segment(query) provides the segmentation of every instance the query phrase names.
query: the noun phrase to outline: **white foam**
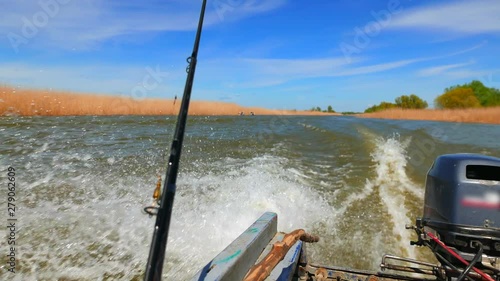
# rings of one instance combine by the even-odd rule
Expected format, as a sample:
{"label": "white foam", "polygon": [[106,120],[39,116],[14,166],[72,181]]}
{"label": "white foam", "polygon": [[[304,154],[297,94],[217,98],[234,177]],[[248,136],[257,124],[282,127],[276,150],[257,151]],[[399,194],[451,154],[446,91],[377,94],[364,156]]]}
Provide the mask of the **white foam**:
{"label": "white foam", "polygon": [[[22,219],[20,258],[23,262],[23,277],[27,279],[55,279],[62,278],[84,280],[101,280],[106,276],[117,276],[116,279],[132,279],[143,275],[155,219],[141,213],[143,207],[150,204],[156,178],[152,174],[149,182],[141,175],[123,174],[122,167],[118,170],[116,161],[106,178],[95,175],[90,168],[80,169],[77,177],[60,177],[60,171],[74,171],[76,163],[94,161],[86,155],[57,155],[50,163],[58,163],[58,170],[50,170],[41,178],[24,185],[26,207]],[[324,214],[333,214],[333,210],[323,198],[322,194],[304,185],[300,180],[300,175],[290,173],[283,165],[287,159],[266,155],[246,160],[228,158],[209,165],[217,165],[218,169],[210,172],[182,172],[179,179],[167,250],[165,274],[167,279],[180,280],[188,279],[240,234],[264,212],[271,211],[278,213],[279,230],[290,231],[299,228],[312,229],[316,223],[331,220]],[[206,171],[206,164],[199,164],[198,170]],[[110,164],[105,157],[102,165]]]}
{"label": "white foam", "polygon": [[407,161],[406,150],[411,140],[410,138],[402,142],[397,134],[388,138],[377,138],[375,142],[376,146],[375,150],[371,155],[375,163],[376,177],[371,184],[379,187],[379,194],[390,216],[393,226],[393,233],[401,243],[401,248],[402,252],[412,258],[415,258],[415,254],[414,247],[409,247],[410,235],[411,232],[405,229],[405,224],[411,224],[410,213],[404,202],[409,191],[419,198],[423,198],[423,193],[422,188],[413,183],[406,174],[406,169]]}
{"label": "white foam", "polygon": [[[171,235],[172,243],[168,250],[169,255],[179,259],[187,254],[190,258],[175,265],[176,271],[183,272],[188,275],[192,275],[240,234],[264,212],[269,211],[278,213],[278,228],[282,231],[289,231],[299,228],[307,229],[327,214],[331,214],[333,210],[322,198],[321,194],[301,184],[293,178],[297,175],[291,174],[280,165],[285,159],[271,156],[255,157],[244,163],[237,164],[231,168],[229,173],[223,173],[219,175],[205,175],[198,178],[184,178],[188,183],[178,187],[179,195],[176,201]],[[236,163],[230,160],[225,163]]]}

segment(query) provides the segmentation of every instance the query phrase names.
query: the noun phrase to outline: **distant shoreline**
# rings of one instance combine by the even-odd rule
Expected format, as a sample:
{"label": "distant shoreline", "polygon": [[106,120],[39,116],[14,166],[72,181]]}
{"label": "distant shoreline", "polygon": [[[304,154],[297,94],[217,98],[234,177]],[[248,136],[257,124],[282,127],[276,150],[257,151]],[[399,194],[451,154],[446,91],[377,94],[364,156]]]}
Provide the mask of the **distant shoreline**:
{"label": "distant shoreline", "polygon": [[[181,99],[174,100],[160,99],[144,99],[140,100],[119,96],[88,94],[59,91],[54,91],[26,89],[18,89],[6,86],[0,86],[0,116],[82,116],[91,115],[104,116],[127,115],[177,115],[180,107]],[[281,110],[268,109],[257,107],[245,107],[233,103],[209,101],[200,101],[192,100],[189,109],[189,115],[236,115],[265,115],[341,115],[337,113],[328,113],[313,111]]]}
{"label": "distant shoreline", "polygon": [[[60,91],[53,91],[33,89],[18,89],[7,86],[0,86],[0,116],[108,116],[131,115],[177,115],[179,111],[181,100],[153,99],[147,99],[139,100],[121,96],[101,95]],[[420,120],[492,124],[500,124],[500,106],[490,108],[481,108],[453,110],[411,109],[392,109],[371,113],[356,114],[352,116],[362,118],[372,118],[402,120]],[[200,101],[192,100],[189,109],[189,115],[198,116],[238,116],[242,111],[245,116],[254,115],[329,116],[342,115],[338,113],[329,113],[314,111],[282,110],[276,110],[257,107],[246,107],[233,103],[209,101]]]}
{"label": "distant shoreline", "polygon": [[390,119],[399,120],[415,120],[438,121],[451,122],[470,123],[493,124],[500,124],[500,107],[488,107],[486,108],[454,109],[456,110],[448,109],[439,110],[437,109],[392,109],[371,113],[365,113],[356,115],[357,117],[364,118]]}

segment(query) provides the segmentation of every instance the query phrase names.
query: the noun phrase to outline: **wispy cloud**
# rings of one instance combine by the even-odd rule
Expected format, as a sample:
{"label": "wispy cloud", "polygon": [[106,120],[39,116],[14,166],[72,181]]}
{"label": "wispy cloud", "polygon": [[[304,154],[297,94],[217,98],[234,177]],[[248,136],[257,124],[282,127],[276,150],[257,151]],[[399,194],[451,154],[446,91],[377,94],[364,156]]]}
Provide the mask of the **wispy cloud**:
{"label": "wispy cloud", "polygon": [[[142,85],[145,79],[149,74],[148,67],[143,66],[105,65],[80,65],[77,67],[70,65],[43,66],[34,64],[20,63],[0,63],[0,77],[2,77],[2,83],[7,83],[13,86],[21,85],[21,86],[37,88],[52,88],[71,91],[99,93],[104,94],[118,94],[131,97],[135,97],[134,87]],[[150,70],[159,72],[158,83],[156,87],[147,89],[141,93],[141,98],[158,96],[158,94],[170,91],[176,86],[173,80],[175,80],[169,72],[159,66],[149,66]],[[148,79],[147,84],[153,84],[154,80]]]}
{"label": "wispy cloud", "polygon": [[[23,29],[28,21],[40,30],[34,40],[47,45],[60,48],[89,47],[120,36],[143,36],[147,33],[193,30],[197,25],[200,6],[200,2],[191,0],[179,1],[128,1],[104,0],[70,1],[66,4],[59,4],[55,1],[1,1],[0,6],[3,15],[0,21],[0,33],[23,35]],[[221,5],[208,5],[205,20],[205,26],[221,24],[227,21],[239,20],[246,17],[276,9],[285,4],[286,0],[266,1],[252,1],[223,1]],[[37,27],[36,21],[43,19],[44,23],[42,28]],[[40,3],[53,2],[57,5],[47,6]],[[4,40],[4,44],[10,44],[9,40]]]}
{"label": "wispy cloud", "polygon": [[250,0],[242,0],[240,1],[212,1],[209,13],[214,12],[217,16],[219,21],[223,21],[227,19],[232,20],[238,19],[245,18],[252,15],[263,13],[276,9],[286,4],[288,0],[274,0],[270,1]]}
{"label": "wispy cloud", "polygon": [[[225,76],[225,85],[234,89],[241,88],[263,88],[286,84],[291,81],[296,81],[308,79],[331,77],[352,76],[372,74],[396,69],[425,60],[429,60],[429,58],[422,58],[402,60],[382,63],[370,64],[364,58],[354,58],[352,62],[348,63],[343,57],[329,57],[331,58],[315,59],[234,59],[230,60],[226,59],[214,60],[209,63],[214,67],[205,66],[210,69],[210,73],[205,73],[215,78]],[[229,77],[226,74],[231,73]]]}
{"label": "wispy cloud", "polygon": [[345,69],[339,72],[333,74],[330,76],[349,76],[365,74],[376,73],[390,70],[395,69],[409,65],[418,62],[428,59],[422,58],[420,59],[413,59],[403,60],[385,63],[356,67]]}
{"label": "wispy cloud", "polygon": [[246,63],[257,69],[264,74],[269,75],[280,75],[289,77],[293,77],[297,76],[304,77],[310,76],[313,77],[327,75],[348,64],[348,62],[342,57],[335,58],[311,59],[245,59],[241,62]]}
{"label": "wispy cloud", "polygon": [[[346,61],[344,57],[331,57],[316,59],[299,58],[295,59],[216,59],[211,61],[208,67],[213,71],[208,75],[214,75],[221,76],[230,72],[232,81],[227,83],[232,88],[254,88],[267,87],[285,84],[290,81],[315,78],[334,77],[360,76],[379,73],[396,70],[405,67],[423,62],[435,61],[457,56],[476,50],[484,46],[486,42],[479,44],[446,54],[432,56],[412,58],[374,63],[367,58],[363,57],[354,57],[350,63]],[[417,73],[421,76],[437,75],[453,69],[459,68],[476,62],[470,62],[462,64],[450,64],[427,68]]]}
{"label": "wispy cloud", "polygon": [[450,57],[463,54],[479,49],[483,47],[489,43],[486,41],[484,41],[476,45],[469,48],[468,48],[451,53],[447,55],[446,56],[446,57]]}
{"label": "wispy cloud", "polygon": [[451,79],[464,79],[479,80],[484,82],[487,86],[491,87],[491,86],[495,87],[499,84],[488,80],[488,77],[493,73],[498,72],[498,70],[481,70],[459,69],[455,69],[444,73],[443,76],[445,76]]}
{"label": "wispy cloud", "polygon": [[500,33],[500,1],[496,0],[486,0],[468,1],[463,0],[458,2],[454,1],[444,4],[435,4],[430,6],[426,6],[403,12],[392,20],[389,28],[416,28],[433,31],[441,31],[462,33],[469,34],[496,33]]}
{"label": "wispy cloud", "polygon": [[466,62],[468,63],[464,63],[452,64],[442,65],[426,68],[419,71],[418,70],[418,75],[423,76],[431,76],[442,75],[446,73],[447,71],[455,69],[474,64],[476,62]]}

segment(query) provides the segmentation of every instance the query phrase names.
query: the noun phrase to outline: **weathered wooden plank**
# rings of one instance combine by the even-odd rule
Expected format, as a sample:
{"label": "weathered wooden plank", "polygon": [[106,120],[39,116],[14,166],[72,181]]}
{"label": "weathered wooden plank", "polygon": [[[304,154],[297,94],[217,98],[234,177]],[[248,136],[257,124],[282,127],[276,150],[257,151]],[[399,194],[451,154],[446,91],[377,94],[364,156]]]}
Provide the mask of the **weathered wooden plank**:
{"label": "weathered wooden plank", "polygon": [[277,213],[266,212],[244,232],[193,277],[192,280],[227,280],[229,281],[242,280],[249,270],[255,263],[261,253],[277,232]]}
{"label": "weathered wooden plank", "polygon": [[300,257],[301,249],[303,242],[299,240],[293,245],[285,256],[282,261],[279,262],[266,280],[267,281],[290,281],[295,273],[299,257]]}
{"label": "weathered wooden plank", "polygon": [[[266,281],[287,281],[291,280],[296,269],[297,264],[301,253],[301,249],[303,245],[303,241],[297,241],[290,249],[283,259],[283,260],[278,263],[271,273],[266,279]],[[278,242],[283,240],[285,233],[281,232],[278,232],[269,243],[259,257],[256,262],[257,265],[261,261],[268,255],[272,248],[274,243]]]}

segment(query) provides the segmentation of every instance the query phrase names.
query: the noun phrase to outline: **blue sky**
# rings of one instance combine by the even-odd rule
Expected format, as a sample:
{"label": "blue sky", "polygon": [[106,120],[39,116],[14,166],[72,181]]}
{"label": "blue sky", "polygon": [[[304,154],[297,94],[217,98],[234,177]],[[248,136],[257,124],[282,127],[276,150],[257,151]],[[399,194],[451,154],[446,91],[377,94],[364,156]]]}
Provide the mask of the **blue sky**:
{"label": "blue sky", "polygon": [[[479,80],[491,87],[500,88],[500,0],[452,1],[380,0],[319,0],[315,1],[291,0],[209,0],[199,54],[192,99],[233,102],[246,106],[257,106],[280,109],[309,109],[314,106],[325,108],[330,104],[336,111],[361,111],[382,101],[391,101],[402,94],[416,94],[431,103],[448,86]],[[136,98],[171,98],[182,94],[186,76],[186,59],[192,51],[201,0],[126,1],[106,0],[0,0],[0,39],[0,82],[23,87],[46,88],[129,96]]]}

